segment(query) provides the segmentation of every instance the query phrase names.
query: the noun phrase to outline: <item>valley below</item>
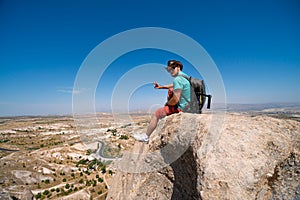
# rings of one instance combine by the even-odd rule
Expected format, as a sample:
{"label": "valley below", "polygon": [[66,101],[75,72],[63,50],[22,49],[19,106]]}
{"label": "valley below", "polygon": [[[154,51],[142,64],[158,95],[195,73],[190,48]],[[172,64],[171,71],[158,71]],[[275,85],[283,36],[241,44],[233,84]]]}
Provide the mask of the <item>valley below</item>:
{"label": "valley below", "polygon": [[[0,199],[102,199],[106,199],[117,172],[115,167],[111,164],[115,159],[122,158],[123,153],[131,150],[137,142],[133,139],[132,134],[145,131],[151,116],[149,113],[132,113],[130,121],[115,121],[113,114],[101,113],[97,113],[97,123],[92,128],[88,128],[84,134],[77,129],[73,116],[36,116],[0,117]],[[239,110],[229,109],[227,113],[241,113],[248,116],[269,116],[276,119],[287,120],[300,121],[300,109],[298,108],[268,108]]]}

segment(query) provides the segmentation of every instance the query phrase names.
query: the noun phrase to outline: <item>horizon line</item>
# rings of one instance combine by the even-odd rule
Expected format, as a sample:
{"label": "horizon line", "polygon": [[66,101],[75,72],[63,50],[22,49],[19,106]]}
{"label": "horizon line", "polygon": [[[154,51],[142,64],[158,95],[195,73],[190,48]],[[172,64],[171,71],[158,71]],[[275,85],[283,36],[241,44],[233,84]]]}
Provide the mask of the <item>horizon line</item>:
{"label": "horizon line", "polygon": [[[253,108],[247,108],[250,110],[261,109],[261,106],[265,106],[269,108],[277,107],[278,108],[286,106],[291,107],[300,107],[300,102],[274,102],[270,103],[227,103],[226,106],[226,110],[230,110],[234,108],[229,108],[229,106],[239,105],[240,106],[244,105],[246,106],[250,106]],[[60,117],[73,116],[77,114],[75,113],[45,113],[43,114],[26,114],[6,115],[1,115],[0,113],[0,118],[23,117],[55,117],[53,116]],[[141,109],[132,109],[127,112],[113,112],[116,113],[120,114],[133,113],[131,114],[138,113],[149,113],[149,109],[143,108],[139,108]],[[105,114],[113,114],[111,110],[98,110],[97,109],[96,114],[100,113]],[[217,107],[219,105],[224,105],[224,103],[213,103],[216,107],[212,107],[210,110],[212,111],[216,111],[221,108]],[[81,115],[87,115],[94,114],[96,113],[86,113],[84,114],[78,114]],[[208,110],[208,109],[205,108],[204,110]]]}

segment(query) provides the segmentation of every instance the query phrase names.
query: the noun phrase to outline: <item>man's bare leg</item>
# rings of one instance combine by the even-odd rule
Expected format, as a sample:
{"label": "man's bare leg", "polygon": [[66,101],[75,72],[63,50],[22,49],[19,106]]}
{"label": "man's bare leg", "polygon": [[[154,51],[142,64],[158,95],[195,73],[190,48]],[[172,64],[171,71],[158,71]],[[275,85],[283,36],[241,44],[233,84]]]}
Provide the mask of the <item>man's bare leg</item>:
{"label": "man's bare leg", "polygon": [[149,138],[150,136],[155,129],[157,125],[159,119],[155,116],[155,113],[152,117],[147,129],[147,130],[146,134]]}

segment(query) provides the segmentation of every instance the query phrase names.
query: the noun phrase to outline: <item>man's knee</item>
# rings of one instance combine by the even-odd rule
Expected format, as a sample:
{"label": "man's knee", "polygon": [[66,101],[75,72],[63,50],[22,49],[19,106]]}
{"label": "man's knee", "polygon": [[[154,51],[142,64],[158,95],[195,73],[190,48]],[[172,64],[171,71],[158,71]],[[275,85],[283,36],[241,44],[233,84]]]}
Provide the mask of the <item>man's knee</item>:
{"label": "man's knee", "polygon": [[154,112],[153,117],[156,117],[157,119],[157,120],[162,118],[166,116],[167,114],[164,107],[163,107],[159,109]]}

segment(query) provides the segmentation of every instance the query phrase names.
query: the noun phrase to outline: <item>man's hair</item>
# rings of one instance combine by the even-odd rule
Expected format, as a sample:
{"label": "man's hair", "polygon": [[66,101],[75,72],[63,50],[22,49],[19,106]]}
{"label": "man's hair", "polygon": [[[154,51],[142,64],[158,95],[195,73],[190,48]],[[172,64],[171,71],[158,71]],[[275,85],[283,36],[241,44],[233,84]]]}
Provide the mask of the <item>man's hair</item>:
{"label": "man's hair", "polygon": [[168,67],[175,66],[177,67],[178,65],[180,68],[181,71],[183,69],[183,65],[180,61],[174,60],[169,60],[168,63]]}

